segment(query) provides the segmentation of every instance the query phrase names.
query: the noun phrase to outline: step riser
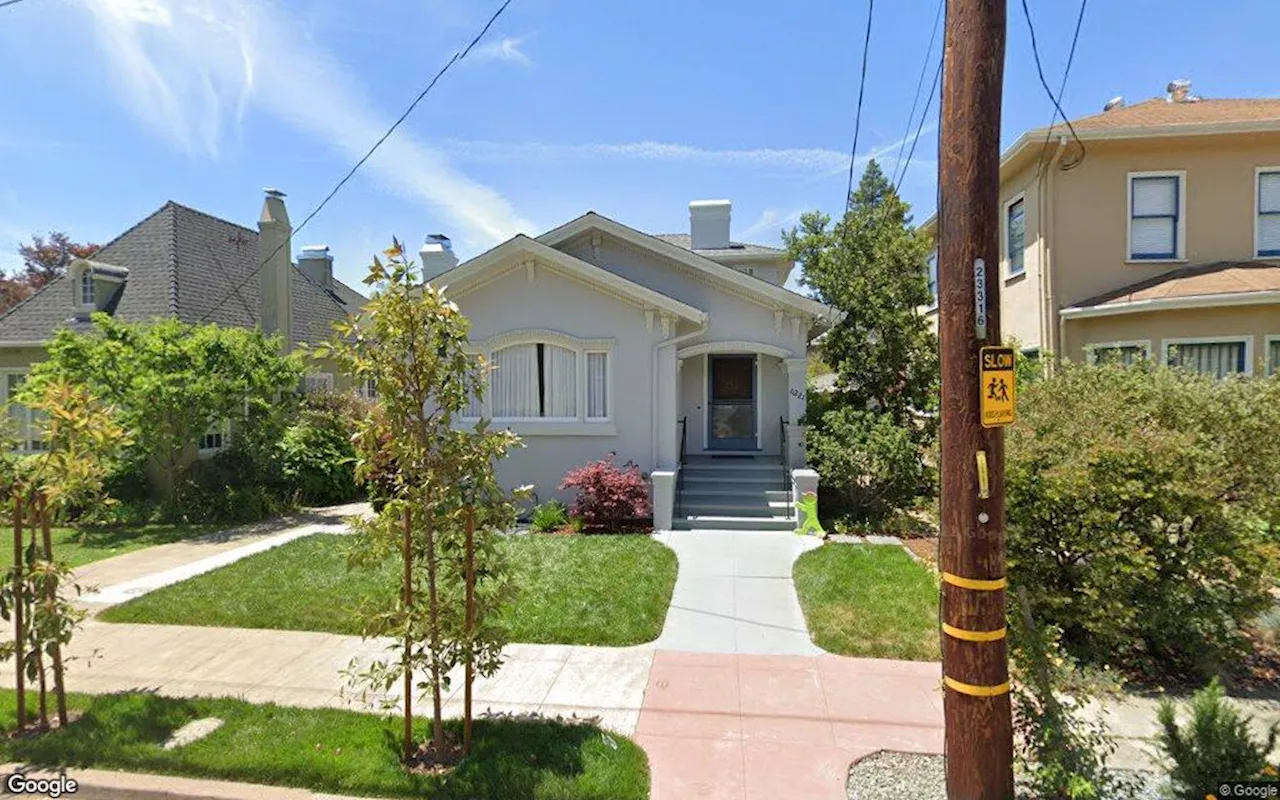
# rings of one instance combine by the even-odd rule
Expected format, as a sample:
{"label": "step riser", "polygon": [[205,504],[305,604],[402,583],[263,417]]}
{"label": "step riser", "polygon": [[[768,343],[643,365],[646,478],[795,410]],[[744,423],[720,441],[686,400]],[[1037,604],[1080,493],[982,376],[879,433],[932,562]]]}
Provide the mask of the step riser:
{"label": "step riser", "polygon": [[711,521],[683,518],[678,518],[672,522],[676,530],[712,529],[721,530],[766,531],[778,531],[787,532],[794,531],[796,526],[795,522],[790,520],[784,521],[746,518],[722,519]]}
{"label": "step riser", "polygon": [[763,504],[750,506],[738,504],[732,504],[682,503],[679,509],[680,514],[686,516],[760,517],[768,517],[787,516],[789,511],[783,504],[779,504],[775,507],[770,507]]}
{"label": "step riser", "polygon": [[791,498],[791,492],[777,489],[744,489],[721,487],[692,488],[687,486],[682,493],[682,497],[685,502],[698,503],[708,502],[721,503],[729,503],[740,502],[749,503],[772,502],[788,502]]}
{"label": "step riser", "polygon": [[685,474],[681,476],[686,489],[705,489],[723,486],[727,489],[739,491],[755,490],[764,491],[776,490],[780,491],[784,490],[783,481],[781,475],[769,476],[714,476],[692,475]]}

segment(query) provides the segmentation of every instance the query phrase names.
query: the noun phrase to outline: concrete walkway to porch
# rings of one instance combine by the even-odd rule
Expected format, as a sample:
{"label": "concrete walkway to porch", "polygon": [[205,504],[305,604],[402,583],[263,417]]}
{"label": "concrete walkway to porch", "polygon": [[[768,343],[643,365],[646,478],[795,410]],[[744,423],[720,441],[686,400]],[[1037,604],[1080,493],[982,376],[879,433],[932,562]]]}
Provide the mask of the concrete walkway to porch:
{"label": "concrete walkway to porch", "polygon": [[679,564],[677,582],[663,631],[655,645],[660,649],[690,652],[741,654],[812,656],[822,652],[811,641],[792,581],[792,565],[801,553],[821,545],[817,538],[779,532],[696,530],[671,532],[657,537],[675,550]]}

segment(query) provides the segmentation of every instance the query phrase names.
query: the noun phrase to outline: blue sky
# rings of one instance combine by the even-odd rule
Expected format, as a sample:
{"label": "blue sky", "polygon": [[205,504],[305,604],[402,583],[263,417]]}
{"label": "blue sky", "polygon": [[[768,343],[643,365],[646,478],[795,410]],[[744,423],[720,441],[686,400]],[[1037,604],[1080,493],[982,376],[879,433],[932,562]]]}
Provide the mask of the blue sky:
{"label": "blue sky", "polygon": [[[592,209],[649,232],[684,231],[690,199],[732,198],[735,237],[769,244],[806,209],[842,210],[867,2],[727,0],[515,0],[479,49],[452,70],[373,160],[295,240],[295,247],[326,242],[336,254],[338,276],[357,283],[369,256],[395,235],[416,246],[426,233],[445,232],[468,257],[519,231],[538,233]],[[264,185],[284,188],[296,224],[498,6],[494,0],[28,0],[0,11],[0,268],[16,265],[16,243],[36,231],[63,229],[79,240],[106,241],[170,199],[253,226]],[[1280,10],[1266,0],[1208,4],[1182,0],[1095,0],[1090,5],[1063,107],[1074,117],[1094,113],[1113,95],[1136,101],[1160,94],[1169,79],[1186,76],[1204,97],[1276,96],[1278,77],[1266,66]],[[893,170],[934,17],[936,0],[881,0],[873,28],[859,157],[882,153]],[[1010,2],[1002,144],[1048,122],[1052,109],[1037,80],[1020,4]],[[1058,86],[1078,5],[1073,0],[1030,0],[1047,76]],[[935,207],[936,129],[927,125],[902,190],[922,221]]]}

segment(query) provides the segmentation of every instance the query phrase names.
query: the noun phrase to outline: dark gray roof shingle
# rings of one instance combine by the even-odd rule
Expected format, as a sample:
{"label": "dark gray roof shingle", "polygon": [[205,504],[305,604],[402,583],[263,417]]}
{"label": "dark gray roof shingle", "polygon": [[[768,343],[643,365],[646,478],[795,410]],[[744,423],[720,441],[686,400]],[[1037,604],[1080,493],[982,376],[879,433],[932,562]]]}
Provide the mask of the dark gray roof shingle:
{"label": "dark gray roof shingle", "polygon": [[[735,242],[730,241],[730,248],[699,249],[695,251],[701,254],[731,256],[736,254],[757,255],[773,255],[780,258],[785,255],[786,251],[778,248],[756,244]],[[688,250],[694,250],[691,246],[691,238],[689,234],[676,233],[672,234],[653,234],[654,237]]]}
{"label": "dark gray roof shingle", "polygon": [[[128,277],[115,300],[114,317],[131,322],[175,317],[185,323],[212,322],[227,326],[256,327],[259,315],[258,232],[170,201],[95,253],[93,261],[128,268]],[[291,273],[295,345],[329,338],[332,323],[359,309],[366,298],[336,279],[330,290],[318,285],[295,267]],[[72,281],[64,277],[57,279],[0,318],[0,342],[47,340],[60,325],[85,330],[87,323],[73,319]]]}

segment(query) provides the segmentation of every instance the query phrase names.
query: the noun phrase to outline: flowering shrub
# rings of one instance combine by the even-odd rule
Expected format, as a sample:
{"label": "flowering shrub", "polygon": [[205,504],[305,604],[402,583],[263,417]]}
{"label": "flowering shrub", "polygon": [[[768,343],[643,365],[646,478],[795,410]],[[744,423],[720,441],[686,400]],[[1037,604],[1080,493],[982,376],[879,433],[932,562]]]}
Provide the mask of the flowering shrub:
{"label": "flowering shrub", "polygon": [[620,467],[616,464],[615,453],[610,453],[608,457],[569,471],[562,480],[558,489],[578,489],[571,512],[590,527],[616,526],[628,521],[650,516],[649,488],[637,465],[630,461]]}

